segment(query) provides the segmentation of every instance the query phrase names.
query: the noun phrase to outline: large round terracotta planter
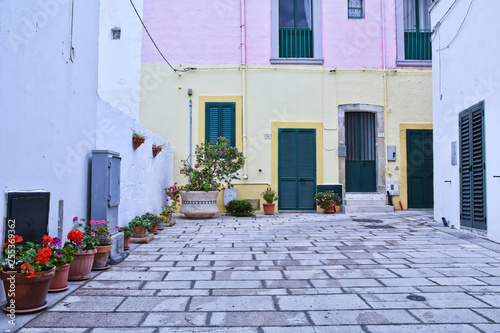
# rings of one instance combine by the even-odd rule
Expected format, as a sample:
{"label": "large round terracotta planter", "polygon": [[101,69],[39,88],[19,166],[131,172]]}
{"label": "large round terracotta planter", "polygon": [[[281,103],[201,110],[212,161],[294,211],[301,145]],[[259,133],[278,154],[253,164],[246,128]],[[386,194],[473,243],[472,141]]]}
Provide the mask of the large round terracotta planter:
{"label": "large round terracotta planter", "polygon": [[124,250],[129,250],[130,248],[129,241],[130,243],[130,237],[124,237]]}
{"label": "large round terracotta planter", "polygon": [[323,212],[328,214],[335,213],[336,211],[336,204],[335,202],[331,204],[328,208],[323,211]]}
{"label": "large round terracotta planter", "polygon": [[45,308],[48,306],[46,299],[50,283],[55,274],[55,270],[53,267],[51,270],[39,272],[36,272],[34,277],[28,278],[25,273],[11,273],[2,271],[1,276],[4,286],[5,293],[7,300],[7,304],[2,308],[5,312],[14,314],[29,313],[35,312]]}
{"label": "large round terracotta planter", "polygon": [[187,218],[194,219],[205,219],[212,218],[218,211],[217,203],[218,191],[211,191],[207,192],[203,191],[181,191],[180,193],[182,200],[182,204],[180,209],[180,213],[184,214]]}
{"label": "large round terracotta planter", "polygon": [[159,224],[155,224],[155,226],[154,224],[151,230],[152,233],[157,234],[158,234],[158,230]]}
{"label": "large round terracotta planter", "polygon": [[266,215],[274,215],[275,203],[263,203],[263,208],[265,216]]}
{"label": "large round terracotta planter", "polygon": [[68,289],[68,278],[70,265],[69,263],[59,267],[59,268],[55,270],[55,274],[51,281],[48,292],[58,292],[63,291]]}
{"label": "large round terracotta planter", "polygon": [[70,266],[69,274],[68,279],[70,281],[77,281],[86,280],[90,278],[90,273],[92,269],[95,253],[98,251],[95,249],[93,250],[89,250],[84,253],[80,252],[75,254],[75,258],[72,262]]}
{"label": "large round terracotta planter", "polygon": [[96,255],[95,253],[92,269],[95,270],[101,270],[109,268],[108,264],[107,266],[107,261],[112,248],[112,245],[108,245],[106,246],[97,246],[96,251],[97,249]]}
{"label": "large round terracotta planter", "polygon": [[140,238],[144,237],[147,233],[147,229],[146,228],[141,226],[136,226],[138,227],[133,227],[133,233],[132,237],[136,238]]}

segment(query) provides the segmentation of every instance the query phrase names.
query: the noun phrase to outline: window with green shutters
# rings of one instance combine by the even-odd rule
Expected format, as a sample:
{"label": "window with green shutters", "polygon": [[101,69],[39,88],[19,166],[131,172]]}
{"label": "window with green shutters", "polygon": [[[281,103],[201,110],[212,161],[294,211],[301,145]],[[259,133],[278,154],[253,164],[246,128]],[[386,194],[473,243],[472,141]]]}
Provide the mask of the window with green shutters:
{"label": "window with green shutters", "polygon": [[348,18],[355,18],[359,19],[363,18],[363,0],[348,0]]}
{"label": "window with green shutters", "polygon": [[280,58],[313,58],[313,53],[312,4],[312,0],[279,0],[279,54]]}
{"label": "window with green shutters", "polygon": [[229,140],[231,146],[235,146],[235,133],[236,107],[235,103],[223,103],[207,102],[205,105],[205,141],[213,144],[216,143],[219,137],[224,137]]}

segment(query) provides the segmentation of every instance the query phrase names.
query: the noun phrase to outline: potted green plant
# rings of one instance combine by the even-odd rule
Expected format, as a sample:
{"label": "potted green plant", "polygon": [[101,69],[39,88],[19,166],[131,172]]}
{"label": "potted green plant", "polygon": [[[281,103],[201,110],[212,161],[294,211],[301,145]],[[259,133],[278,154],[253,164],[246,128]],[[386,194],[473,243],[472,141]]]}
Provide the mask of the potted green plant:
{"label": "potted green plant", "polygon": [[273,215],[275,208],[275,204],[274,202],[278,200],[278,194],[270,188],[268,188],[262,193],[261,194],[266,203],[263,203],[264,214],[267,215]]}
{"label": "potted green plant", "polygon": [[245,200],[232,200],[225,206],[227,214],[238,217],[245,217],[254,216],[254,214],[255,210],[250,202]]}
{"label": "potted green plant", "polygon": [[136,238],[140,238],[145,236],[150,229],[151,231],[151,226],[149,220],[137,216],[129,222],[129,227],[133,229],[133,233],[132,237]]}
{"label": "potted green plant", "polygon": [[152,149],[153,157],[155,157],[162,151],[163,145],[159,145],[153,144]]}
{"label": "potted green plant", "polygon": [[[90,279],[90,273],[92,269],[94,258],[97,251],[96,249],[99,244],[99,239],[95,233],[90,230],[90,226],[84,227],[82,223],[86,221],[83,218],[78,222],[78,217],[74,217],[73,222],[77,222],[76,228],[70,231],[67,236],[67,243],[75,249],[75,257],[70,266],[68,280],[71,281],[78,281]],[[84,229],[83,233],[80,229]]]}
{"label": "potted green plant", "polygon": [[63,246],[60,238],[54,237],[53,240],[51,261],[55,268],[55,274],[51,281],[48,292],[58,292],[63,291],[68,289],[68,283],[69,270],[71,262],[75,259],[75,248],[66,242]]}
{"label": "potted green plant", "polygon": [[324,213],[335,213],[336,209],[335,207],[340,204],[340,197],[332,191],[327,191],[329,192],[321,192],[317,193],[315,197],[316,203],[320,208],[324,209]]}
{"label": "potted green plant", "polygon": [[158,215],[150,213],[146,213],[141,216],[142,219],[146,219],[148,220],[150,224],[150,229],[149,227],[148,231],[155,233],[153,234],[158,234],[158,228],[160,221]]}
{"label": "potted green plant", "polygon": [[133,144],[133,149],[135,150],[141,145],[144,143],[147,137],[137,132],[135,132],[134,131],[132,140]]}
{"label": "potted green plant", "polygon": [[9,313],[12,309],[16,314],[36,312],[47,307],[46,298],[51,280],[55,274],[55,269],[51,261],[52,253],[51,249],[53,242],[52,238],[47,235],[43,236],[43,240],[42,244],[36,244],[32,242],[27,242],[23,245],[23,239],[21,236],[9,234],[8,240],[3,247],[3,252],[1,278],[3,282],[7,303],[2,309]]}
{"label": "potted green plant", "polygon": [[119,231],[117,232],[122,232],[124,235],[124,250],[129,250],[130,248],[129,242],[130,240],[130,236],[131,238],[133,234],[133,230],[128,226],[125,226],[121,227],[115,226],[115,228]]}
{"label": "potted green plant", "polygon": [[215,144],[206,143],[196,146],[195,152],[196,162],[193,167],[187,160],[182,161],[183,166],[180,171],[184,176],[188,178],[188,183],[180,193],[182,200],[180,212],[189,218],[201,219],[213,217],[218,211],[217,203],[217,197],[221,189],[232,186],[231,181],[239,179],[238,170],[242,168],[245,162],[245,157],[240,153],[236,147],[231,147],[227,139],[220,136]]}
{"label": "potted green plant", "polygon": [[92,270],[103,270],[109,268],[109,265],[107,265],[107,261],[112,248],[111,239],[112,236],[110,232],[109,221],[101,220],[103,221],[97,221],[91,220],[90,225],[85,227],[85,231],[97,236],[99,244],[96,248],[97,251],[94,257],[94,261],[93,263]]}

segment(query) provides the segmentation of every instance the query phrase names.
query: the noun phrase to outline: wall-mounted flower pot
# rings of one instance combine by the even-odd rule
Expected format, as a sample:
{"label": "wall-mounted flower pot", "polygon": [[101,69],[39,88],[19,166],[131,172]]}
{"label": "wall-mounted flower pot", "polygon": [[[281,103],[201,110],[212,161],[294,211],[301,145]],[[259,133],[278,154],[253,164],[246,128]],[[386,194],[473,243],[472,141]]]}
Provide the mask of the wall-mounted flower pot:
{"label": "wall-mounted flower pot", "polygon": [[153,157],[155,157],[161,152],[162,148],[163,147],[158,146],[154,146],[152,147]]}
{"label": "wall-mounted flower pot", "polygon": [[133,147],[135,151],[140,145],[141,145],[145,142],[145,138],[143,137],[141,137],[133,136]]}

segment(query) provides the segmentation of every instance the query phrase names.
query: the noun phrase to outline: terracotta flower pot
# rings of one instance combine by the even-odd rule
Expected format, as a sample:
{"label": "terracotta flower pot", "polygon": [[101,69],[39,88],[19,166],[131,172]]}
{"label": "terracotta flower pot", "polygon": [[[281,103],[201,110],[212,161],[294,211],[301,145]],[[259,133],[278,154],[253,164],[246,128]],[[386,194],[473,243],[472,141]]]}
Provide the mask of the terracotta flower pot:
{"label": "terracotta flower pot", "polygon": [[84,253],[80,252],[75,254],[75,258],[72,262],[70,266],[69,274],[68,279],[70,281],[75,281],[86,280],[90,278],[90,273],[92,269],[95,253],[98,251],[95,249],[93,250],[89,250]]}
{"label": "terracotta flower pot", "polygon": [[161,152],[162,148],[163,147],[152,147],[153,157],[155,157]]}
{"label": "terracotta flower pot", "polygon": [[15,314],[36,312],[47,307],[46,298],[51,281],[55,274],[55,270],[53,267],[51,270],[39,272],[36,272],[34,277],[28,278],[25,273],[11,273],[2,271],[1,276],[4,286],[5,294],[7,298],[7,304],[2,308],[5,312]]}
{"label": "terracotta flower pot", "polygon": [[328,208],[323,211],[323,212],[328,214],[335,213],[336,211],[336,204],[335,202],[331,204]]}
{"label": "terracotta flower pot", "polygon": [[145,142],[145,138],[144,138],[133,136],[133,147],[135,151],[140,145],[141,145]]}
{"label": "terracotta flower pot", "polygon": [[275,203],[263,203],[263,208],[265,216],[266,215],[274,215]]}
{"label": "terracotta flower pot", "polygon": [[219,192],[217,191],[211,191],[207,192],[203,191],[181,191],[180,193],[182,200],[182,204],[180,209],[180,213],[184,214],[187,218],[194,219],[205,219],[212,218],[215,214],[219,212],[217,205],[217,199]]}
{"label": "terracotta flower pot", "polygon": [[59,267],[59,268],[55,270],[55,274],[51,281],[48,292],[56,292],[63,291],[68,289],[68,278],[70,265],[69,263]]}
{"label": "terracotta flower pot", "polygon": [[172,219],[172,213],[161,213],[160,215],[167,217],[167,220],[164,222],[170,222]]}
{"label": "terracotta flower pot", "polygon": [[96,255],[95,253],[92,269],[95,270],[100,270],[109,268],[108,264],[107,266],[107,261],[112,248],[112,245],[108,245],[106,246],[97,246],[96,251],[97,249]]}
{"label": "terracotta flower pot", "polygon": [[157,234],[158,234],[158,230],[159,224],[155,224],[155,226],[154,224],[151,230],[152,233]]}
{"label": "terracotta flower pot", "polygon": [[138,226],[133,228],[133,233],[132,237],[136,238],[140,238],[144,237],[147,233],[146,227]]}
{"label": "terracotta flower pot", "polygon": [[130,243],[130,237],[125,237],[124,240],[124,250],[129,250],[130,248],[129,241]]}

